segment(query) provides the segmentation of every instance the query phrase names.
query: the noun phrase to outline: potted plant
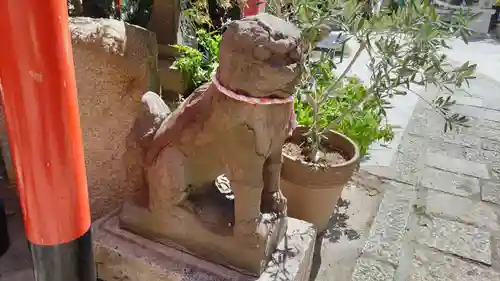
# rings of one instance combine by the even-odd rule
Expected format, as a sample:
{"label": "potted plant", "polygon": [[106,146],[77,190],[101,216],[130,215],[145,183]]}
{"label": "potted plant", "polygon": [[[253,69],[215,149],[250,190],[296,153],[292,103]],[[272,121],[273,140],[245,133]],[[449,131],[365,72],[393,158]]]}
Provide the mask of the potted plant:
{"label": "potted plant", "polygon": [[[288,215],[313,223],[320,233],[326,228],[332,211],[342,192],[344,186],[351,178],[358,166],[360,159],[367,154],[370,144],[376,141],[390,141],[393,137],[392,127],[388,124],[380,109],[380,101],[374,97],[367,99],[368,92],[366,87],[356,78],[347,78],[339,84],[336,90],[338,97],[328,97],[326,92],[331,82],[336,79],[333,74],[333,64],[331,60],[321,59],[310,64],[311,74],[310,80],[303,80],[297,91],[297,98],[294,105],[298,126],[283,147],[282,189],[288,200]],[[357,110],[351,110],[351,105],[365,99]],[[316,103],[322,98],[326,99],[322,102]],[[335,122],[338,118],[342,118],[339,122]]]}
{"label": "potted plant", "polygon": [[[467,63],[459,67],[455,67],[446,61],[446,57],[440,50],[447,47],[446,40],[458,33],[466,41],[470,31],[466,28],[469,15],[457,14],[452,24],[442,21],[428,1],[414,1],[395,11],[369,7],[370,2],[353,0],[292,0],[293,4],[274,13],[290,20],[302,30],[303,41],[309,48],[302,65],[304,71],[301,86],[297,89],[296,113],[299,125],[283,148],[282,189],[288,200],[288,215],[312,222],[320,233],[327,227],[328,221],[345,184],[349,181],[358,164],[361,152],[365,154],[370,143],[378,139],[387,140],[392,139],[392,129],[382,123],[386,110],[393,95],[404,95],[412,91],[414,85],[426,86],[432,84],[447,94],[452,94],[452,86],[460,87],[471,78],[476,66]],[[324,56],[318,60],[314,53],[315,43],[327,35],[331,26],[341,27],[342,32],[350,34],[359,45],[352,59],[337,78],[333,76],[335,65]],[[450,112],[450,106],[454,104],[450,97],[428,101],[419,95],[446,120],[445,131],[455,125],[465,125],[468,118]],[[346,76],[362,53],[369,56],[368,68],[371,72],[371,79],[365,82],[366,86],[360,87]],[[371,131],[361,125],[367,117],[372,124],[382,124],[366,136],[359,137],[359,133]],[[268,7],[280,7],[272,2]]]}

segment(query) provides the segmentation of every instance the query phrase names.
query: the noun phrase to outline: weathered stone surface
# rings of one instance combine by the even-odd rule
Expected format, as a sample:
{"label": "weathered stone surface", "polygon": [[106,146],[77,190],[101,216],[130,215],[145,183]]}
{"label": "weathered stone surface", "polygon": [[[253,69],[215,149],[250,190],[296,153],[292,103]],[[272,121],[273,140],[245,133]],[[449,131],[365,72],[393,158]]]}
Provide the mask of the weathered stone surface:
{"label": "weathered stone surface", "polygon": [[484,181],[482,182],[481,191],[481,198],[483,201],[490,202],[492,203],[500,206],[500,182],[496,181]]}
{"label": "weathered stone surface", "polygon": [[470,262],[465,261],[456,257],[445,255],[439,252],[417,249],[414,256],[413,263],[413,269],[408,281],[480,281],[485,281],[500,280],[500,273],[493,270],[493,269],[482,267]]}
{"label": "weathered stone surface", "polygon": [[485,103],[483,99],[478,97],[464,96],[459,96],[455,97],[451,97],[456,101],[456,104],[469,106],[482,107]]}
{"label": "weathered stone surface", "polygon": [[[137,192],[144,184],[139,152],[133,143],[128,142],[128,137],[139,108],[141,96],[149,89],[156,92],[160,89],[157,77],[156,60],[157,47],[155,35],[147,30],[118,21],[107,19],[70,18],[69,23],[71,35],[81,124],[88,184],[92,215],[95,219],[120,206],[123,199]],[[11,166],[9,158],[6,154],[7,167]],[[3,121],[0,126],[4,127]]]}
{"label": "weathered stone surface", "polygon": [[263,275],[258,278],[248,276],[177,250],[141,237],[122,229],[118,225],[118,217],[112,214],[99,220],[93,224],[94,246],[94,253],[97,266],[98,277],[106,281],[122,280],[137,281],[162,281],[166,280],[173,281],[182,281],[186,280],[195,281],[248,281],[252,280],[261,281],[277,280],[308,281],[314,249],[314,244],[316,236],[316,232],[311,224],[291,218],[288,219],[287,240],[280,243],[272,259]]}
{"label": "weathered stone surface", "polygon": [[455,144],[460,146],[474,148],[479,146],[480,142],[480,138],[477,136],[472,135],[464,134],[462,129],[459,127],[454,130],[450,132],[442,132],[442,139],[447,142]]}
{"label": "weathered stone surface", "polygon": [[480,154],[478,160],[483,163],[485,163],[500,164],[500,151],[496,151],[482,150]]}
{"label": "weathered stone surface", "polygon": [[422,177],[421,182],[423,186],[429,188],[446,192],[462,196],[468,196],[476,194],[480,192],[479,180],[475,178],[470,177],[439,170],[429,167],[425,167],[422,173]]}
{"label": "weathered stone surface", "polygon": [[179,26],[181,18],[181,0],[171,0],[167,1],[154,1],[153,5],[152,10],[151,18],[148,25],[148,29],[156,33],[158,42],[160,44],[166,45],[179,43],[182,44],[182,42],[178,42],[177,38],[179,30]]}
{"label": "weathered stone surface", "polygon": [[497,232],[493,234],[492,241],[492,246],[493,250],[492,257],[492,267],[495,268],[500,274],[500,232]]}
{"label": "weathered stone surface", "polygon": [[471,126],[463,129],[467,134],[479,136],[484,139],[487,139],[499,142],[500,140],[500,123],[497,121],[488,120],[480,118],[470,118],[469,125]]}
{"label": "weathered stone surface", "polygon": [[483,157],[483,151],[478,147],[469,147],[446,141],[442,141],[442,139],[429,139],[427,149],[428,152],[437,153],[441,153],[445,151],[447,156],[454,158],[460,158],[469,161],[477,162],[482,163],[487,163],[482,161]]}
{"label": "weathered stone surface", "polygon": [[147,30],[118,21],[106,19],[71,18],[69,23],[71,30],[82,130],[91,208],[94,219],[118,208],[125,198],[135,193],[143,187],[144,183],[139,151],[133,142],[129,142],[129,135],[140,108],[140,97],[148,90],[159,92],[156,62],[157,46],[155,35]]}
{"label": "weathered stone surface", "polygon": [[498,92],[500,92],[500,83],[496,80],[492,78],[481,73],[477,72],[475,75],[476,79],[469,80],[470,87],[463,89],[462,90],[464,96],[469,96],[476,97],[484,99],[493,99],[498,98]]}
{"label": "weathered stone surface", "polygon": [[[484,150],[489,151],[493,151],[500,152],[500,142],[492,140],[486,139],[482,139],[481,142],[481,148]],[[500,134],[500,131],[497,133]]]}
{"label": "weathered stone surface", "polygon": [[480,178],[489,179],[489,174],[486,165],[484,164],[446,156],[440,153],[427,152],[426,163],[427,166],[434,167],[439,169],[461,174],[467,175]]}
{"label": "weathered stone surface", "polygon": [[352,276],[352,281],[393,281],[395,273],[395,269],[391,265],[372,260],[362,258],[358,260]]}
{"label": "weathered stone surface", "polygon": [[484,203],[457,196],[429,190],[427,196],[427,203],[426,205],[428,214],[435,216],[443,217],[448,219],[478,226],[478,227],[490,229],[495,231],[500,230],[500,227],[498,221],[498,216],[493,208]]}
{"label": "weathered stone surface", "polygon": [[470,259],[487,264],[491,264],[491,257],[492,253],[490,240],[491,236],[489,232],[472,226],[457,222],[434,217],[428,225],[421,225],[418,240],[421,243],[441,251],[454,254],[465,258]]}
{"label": "weathered stone surface", "polygon": [[[153,132],[146,132],[154,136],[147,146],[141,145],[148,190],[123,205],[120,214],[122,227],[149,239],[179,248],[211,261],[238,269],[251,275],[260,275],[284,235],[285,223],[286,199],[280,190],[280,176],[282,156],[282,146],[293,128],[290,118],[291,100],[295,86],[301,74],[300,62],[303,53],[299,30],[294,26],[276,17],[264,13],[233,22],[226,27],[220,49],[220,63],[215,80],[202,86],[194,92],[171,114],[163,114],[158,123],[149,125]],[[278,100],[273,106],[247,101],[251,97],[272,97]],[[227,184],[217,184],[220,175],[228,178]],[[141,131],[133,131],[142,140],[145,132]],[[153,112],[150,107],[146,112]]]}
{"label": "weathered stone surface", "polygon": [[[219,78],[225,87],[236,92],[246,92],[255,97],[264,97],[273,96],[286,99],[294,90],[294,86],[300,79],[299,67],[292,63],[302,56],[302,47],[299,43],[300,31],[294,27],[268,14],[263,13],[256,16],[267,26],[281,30],[283,35],[268,34],[268,32],[262,33],[252,30],[269,29],[260,27],[254,23],[253,17],[240,21],[237,29],[235,24],[228,27],[224,34],[225,35],[220,47],[220,53],[225,55],[220,57]],[[290,67],[276,67],[275,63],[268,62],[277,59],[281,60]],[[270,40],[269,36],[277,36],[275,40]],[[280,36],[286,36],[282,40]],[[255,84],[257,80],[261,84]],[[274,55],[279,57],[272,57]]]}
{"label": "weathered stone surface", "polygon": [[500,111],[488,109],[477,107],[461,105],[454,105],[451,110],[454,112],[467,116],[478,118],[486,119],[487,120],[496,121],[500,120]]}
{"label": "weathered stone surface", "polygon": [[411,186],[406,186],[401,184],[393,189],[386,191],[371,229],[366,243],[362,251],[364,253],[387,261],[395,265],[399,263],[403,242],[411,211],[411,207],[415,199],[415,192]]}
{"label": "weathered stone surface", "polygon": [[416,183],[418,178],[418,173],[420,169],[420,162],[425,161],[425,155],[421,152],[426,150],[426,140],[423,138],[415,136],[408,135],[404,137],[401,145],[396,156],[394,173],[393,178],[405,182],[412,183]]}
{"label": "weathered stone surface", "polygon": [[480,142],[480,137],[470,134],[464,134],[465,129],[461,127],[454,127],[454,129],[450,131],[444,132],[444,118],[432,109],[419,108],[412,117],[412,119],[408,126],[408,133],[411,135],[423,136],[432,138],[429,141],[430,143],[434,141],[442,142],[446,142],[466,147],[476,147]]}
{"label": "weathered stone surface", "polygon": [[[409,124],[407,131],[409,134],[422,136],[437,137],[441,136],[443,130],[444,124],[444,119],[432,109],[427,109],[420,107],[415,111]],[[434,124],[430,127],[429,124]]]}
{"label": "weathered stone surface", "polygon": [[439,138],[433,138],[428,141],[428,146],[427,151],[435,153],[439,153],[446,150],[446,154],[450,157],[457,158],[463,158],[466,152],[466,147],[465,147],[455,144],[443,141]]}

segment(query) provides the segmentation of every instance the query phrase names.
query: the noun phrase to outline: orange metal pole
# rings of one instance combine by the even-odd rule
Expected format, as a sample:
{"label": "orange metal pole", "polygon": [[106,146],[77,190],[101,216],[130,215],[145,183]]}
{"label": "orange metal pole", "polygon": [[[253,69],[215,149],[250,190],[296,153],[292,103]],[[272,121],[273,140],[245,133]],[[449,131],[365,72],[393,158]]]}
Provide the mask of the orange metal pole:
{"label": "orange metal pole", "polygon": [[115,0],[115,13],[118,17],[119,19],[121,16],[122,0]]}
{"label": "orange metal pole", "polygon": [[36,281],[96,281],[93,261],[90,228],[91,223],[85,172],[72,51],[68,23],[67,1],[63,0],[47,0],[41,1],[19,0],[12,1],[0,0],[0,88],[8,130],[9,142],[15,166],[19,194],[27,237],[30,243],[34,263],[35,277]]}
{"label": "orange metal pole", "polygon": [[267,3],[267,0],[248,0],[245,5],[243,9],[242,16],[243,17],[253,16],[263,12],[265,12],[266,7]]}

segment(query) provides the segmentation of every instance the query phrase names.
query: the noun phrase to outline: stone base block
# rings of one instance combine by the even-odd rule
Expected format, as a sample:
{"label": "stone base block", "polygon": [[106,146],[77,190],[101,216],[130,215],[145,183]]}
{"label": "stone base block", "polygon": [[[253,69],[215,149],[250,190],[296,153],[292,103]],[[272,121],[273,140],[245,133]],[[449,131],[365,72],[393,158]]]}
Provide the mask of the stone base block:
{"label": "stone base block", "polygon": [[308,281],[313,258],[316,232],[312,224],[288,217],[288,228],[286,234],[286,239],[282,240],[263,274],[259,277],[248,276],[220,265],[205,261],[189,254],[150,240],[146,239],[120,228],[118,214],[114,213],[97,221],[93,224],[94,246],[94,251],[97,267],[98,277],[105,281],[125,280],[132,281],[186,281],[245,281],[256,280],[260,281],[275,280]]}

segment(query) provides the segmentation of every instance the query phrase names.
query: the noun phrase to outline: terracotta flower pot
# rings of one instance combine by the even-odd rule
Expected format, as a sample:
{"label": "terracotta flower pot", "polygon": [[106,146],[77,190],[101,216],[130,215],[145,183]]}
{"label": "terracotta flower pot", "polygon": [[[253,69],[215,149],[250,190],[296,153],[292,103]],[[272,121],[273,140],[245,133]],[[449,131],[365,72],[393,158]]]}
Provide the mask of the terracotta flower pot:
{"label": "terracotta flower pot", "polygon": [[[288,216],[296,218],[313,223],[316,227],[319,233],[323,232],[326,228],[331,215],[343,190],[344,186],[351,178],[354,172],[359,165],[360,155],[358,146],[349,138],[339,133],[331,131],[327,136],[325,144],[333,150],[341,154],[347,160],[343,163],[334,165],[330,165],[325,168],[314,169],[310,163],[292,156],[283,151],[283,162],[281,176],[282,180],[281,188],[288,201]],[[289,141],[295,144],[301,144],[304,139],[303,133],[307,132],[307,128],[303,127],[297,127],[294,131]]]}

